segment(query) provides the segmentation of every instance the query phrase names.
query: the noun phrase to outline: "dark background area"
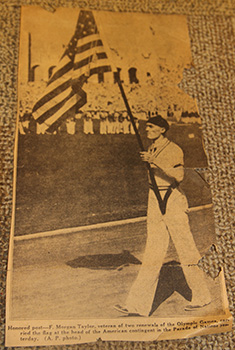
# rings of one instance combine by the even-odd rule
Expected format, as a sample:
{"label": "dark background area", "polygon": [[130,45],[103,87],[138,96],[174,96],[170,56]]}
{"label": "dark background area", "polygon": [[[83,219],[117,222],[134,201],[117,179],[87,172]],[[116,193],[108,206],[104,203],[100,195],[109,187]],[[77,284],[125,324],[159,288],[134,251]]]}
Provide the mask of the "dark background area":
{"label": "dark background area", "polygon": [[[146,215],[148,190],[147,172],[144,163],[140,162],[138,145],[134,135],[100,135],[98,120],[94,120],[94,127],[95,135],[85,135],[82,131],[82,121],[78,120],[76,135],[69,135],[62,131],[59,135],[38,135],[31,133],[24,135],[19,135],[16,196],[16,215],[15,234],[20,235],[71,227],[142,216]],[[201,140],[201,131],[199,125],[172,125],[168,133],[168,137],[182,147],[185,155],[185,168],[199,168],[206,167],[207,163]],[[190,206],[195,206],[210,203],[210,189],[194,169],[186,169],[185,176],[182,186],[187,196]],[[145,122],[140,121],[140,133],[147,149],[148,141],[145,134]],[[189,138],[188,134],[194,134],[194,138]]]}

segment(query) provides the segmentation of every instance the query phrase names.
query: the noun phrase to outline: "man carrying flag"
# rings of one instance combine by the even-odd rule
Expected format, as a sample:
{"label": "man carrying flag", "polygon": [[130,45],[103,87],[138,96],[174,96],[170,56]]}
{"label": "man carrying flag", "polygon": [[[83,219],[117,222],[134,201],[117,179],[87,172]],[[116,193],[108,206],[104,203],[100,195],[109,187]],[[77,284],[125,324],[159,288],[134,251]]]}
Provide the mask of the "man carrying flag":
{"label": "man carrying flag", "polygon": [[[203,271],[196,265],[201,257],[193,238],[189,224],[187,212],[188,208],[187,199],[180,189],[179,186],[184,176],[183,163],[184,165],[183,152],[180,147],[165,137],[166,132],[169,128],[168,122],[158,114],[149,119],[146,126],[147,136],[152,142],[152,144],[147,151],[140,152],[141,159],[151,167],[154,175],[154,180],[149,183],[150,190],[149,191],[147,221],[147,241],[139,273],[134,283],[131,288],[124,306],[116,305],[115,309],[125,314],[132,315],[150,316],[161,269],[166,255],[170,239],[171,238],[178,254],[185,277],[192,292],[192,297],[191,301],[185,308],[186,311],[191,311],[199,309],[208,305],[211,301],[211,297],[207,285]],[[160,196],[160,201],[156,196],[154,189],[154,182],[155,180]]]}
{"label": "man carrying flag", "polygon": [[44,94],[37,102],[34,106],[32,113],[34,118],[40,126],[41,133],[52,133],[57,130],[63,121],[72,116],[87,102],[85,91],[82,88],[83,84],[94,74],[109,72],[111,69],[97,28],[92,11],[81,10],[78,19],[75,31],[58,65],[54,70],[54,72],[49,80]]}

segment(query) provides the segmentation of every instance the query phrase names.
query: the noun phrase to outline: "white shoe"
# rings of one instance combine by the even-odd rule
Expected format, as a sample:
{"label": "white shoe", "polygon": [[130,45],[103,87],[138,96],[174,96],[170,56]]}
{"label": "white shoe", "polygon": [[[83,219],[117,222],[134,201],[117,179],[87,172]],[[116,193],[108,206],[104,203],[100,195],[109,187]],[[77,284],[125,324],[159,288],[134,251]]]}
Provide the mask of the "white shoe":
{"label": "white shoe", "polygon": [[114,306],[114,309],[120,312],[125,314],[129,314],[129,311],[125,308],[118,304]]}
{"label": "white shoe", "polygon": [[209,305],[210,303],[211,305],[211,301],[209,302],[208,302],[204,304],[190,304],[185,307],[185,311],[196,311]]}
{"label": "white shoe", "polygon": [[124,314],[131,316],[143,316],[138,313],[134,313],[127,311],[129,310],[125,308],[118,304],[114,306],[114,309]]}

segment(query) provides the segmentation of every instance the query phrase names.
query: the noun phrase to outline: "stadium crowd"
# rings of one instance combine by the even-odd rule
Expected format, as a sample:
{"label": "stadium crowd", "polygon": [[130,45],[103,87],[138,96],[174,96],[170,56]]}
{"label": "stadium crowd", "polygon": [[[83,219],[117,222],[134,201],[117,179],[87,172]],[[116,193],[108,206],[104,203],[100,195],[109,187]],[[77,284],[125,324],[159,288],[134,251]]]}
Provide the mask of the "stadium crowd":
{"label": "stadium crowd", "polygon": [[[79,110],[79,112],[63,121],[56,131],[52,132],[55,134],[66,133],[72,135],[82,132],[87,135],[90,134],[98,133],[102,135],[111,134],[135,134],[133,127],[128,114],[126,110],[122,111],[116,111],[112,112],[103,110],[96,111],[92,110],[88,111],[83,111]],[[22,108],[22,105],[19,109],[19,132],[24,135],[29,133],[42,134],[48,133],[43,126],[35,121],[29,107]],[[169,123],[179,122],[188,124],[189,123],[196,123],[200,124],[201,122],[199,115],[193,112],[189,113],[184,111],[174,110],[169,107],[165,114]],[[137,129],[139,128],[139,120],[147,120],[157,112],[159,113],[157,108],[153,111],[143,112],[134,114],[134,118]],[[99,124],[98,131],[93,129],[95,120]]]}
{"label": "stadium crowd", "polygon": [[[103,135],[108,134],[133,134],[135,133],[129,117],[126,111],[118,112],[111,113],[107,111],[90,111],[80,112],[74,116],[70,117],[65,120],[54,134],[62,132],[62,130],[66,130],[67,134],[73,135],[78,132],[77,128],[78,120],[81,119],[83,123],[82,124],[82,129],[81,131],[85,134],[94,134],[94,121],[95,119],[99,121],[99,133]],[[22,108],[20,109],[19,116],[19,130],[20,134],[26,134],[30,132],[34,132],[37,134],[42,134],[47,132],[42,131],[41,125],[35,122],[31,113],[28,108],[24,113]],[[135,121],[137,129],[139,126],[139,120],[135,116]],[[32,128],[32,123],[34,125]]]}

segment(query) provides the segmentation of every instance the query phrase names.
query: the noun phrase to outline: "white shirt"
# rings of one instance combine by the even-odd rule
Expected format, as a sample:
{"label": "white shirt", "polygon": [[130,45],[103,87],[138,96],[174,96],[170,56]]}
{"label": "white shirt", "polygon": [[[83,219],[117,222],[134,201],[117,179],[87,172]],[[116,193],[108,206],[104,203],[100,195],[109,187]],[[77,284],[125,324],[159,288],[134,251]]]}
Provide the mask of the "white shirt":
{"label": "white shirt", "polygon": [[173,174],[172,169],[182,168],[184,164],[184,157],[182,149],[177,145],[173,142],[164,137],[164,138],[158,139],[149,147],[148,151],[152,157],[151,166],[154,170],[154,174],[156,182],[159,187],[159,189],[171,185],[174,181],[174,177],[169,175],[169,173]]}

